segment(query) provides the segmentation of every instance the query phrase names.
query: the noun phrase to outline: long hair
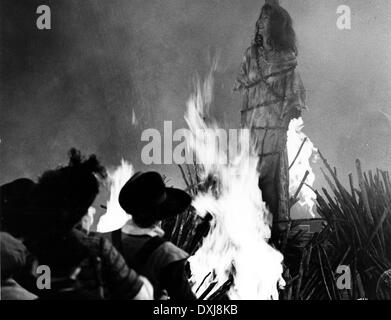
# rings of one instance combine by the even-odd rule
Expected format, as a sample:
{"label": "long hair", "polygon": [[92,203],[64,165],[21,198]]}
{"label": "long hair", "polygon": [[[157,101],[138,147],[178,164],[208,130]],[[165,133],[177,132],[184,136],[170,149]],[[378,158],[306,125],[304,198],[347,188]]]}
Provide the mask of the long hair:
{"label": "long hair", "polygon": [[261,18],[263,14],[270,16],[269,34],[268,43],[274,50],[279,51],[287,51],[285,52],[293,51],[297,56],[298,52],[296,42],[296,37],[295,32],[293,28],[293,24],[292,19],[287,11],[279,5],[275,5],[265,4],[262,8],[261,13],[257,21],[256,26],[255,35],[253,44],[256,46],[263,46],[263,37],[258,31],[258,25]]}

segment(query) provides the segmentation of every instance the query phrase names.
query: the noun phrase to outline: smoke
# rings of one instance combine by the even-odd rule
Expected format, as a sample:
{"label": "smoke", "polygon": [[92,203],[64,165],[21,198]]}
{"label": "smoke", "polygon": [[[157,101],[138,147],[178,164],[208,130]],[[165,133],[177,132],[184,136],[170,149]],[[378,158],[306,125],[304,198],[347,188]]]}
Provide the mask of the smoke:
{"label": "smoke", "polygon": [[[68,149],[74,145],[86,153],[95,153],[109,166],[119,165],[122,156],[133,163],[137,169],[145,169],[140,159],[142,145],[140,141],[141,131],[147,128],[163,129],[163,120],[173,120],[174,129],[184,127],[185,103],[191,91],[193,77],[196,73],[205,74],[209,69],[215,54],[220,55],[220,64],[216,73],[214,115],[222,123],[229,127],[238,127],[241,97],[230,92],[244,52],[251,40],[255,23],[263,1],[247,0],[147,0],[115,0],[111,1],[95,0],[46,0],[52,11],[52,30],[39,31],[35,26],[37,8],[41,0],[2,0],[1,5],[1,68],[0,167],[1,172],[0,183],[22,176],[36,177],[44,170],[63,162]],[[343,143],[362,144],[355,133],[367,125],[367,113],[381,111],[391,114],[390,73],[391,69],[390,40],[386,31],[391,25],[390,15],[391,3],[386,0],[348,0],[343,3],[352,8],[352,31],[341,31],[336,28],[336,10],[340,1],[283,0],[279,2],[292,14],[299,42],[299,66],[307,89],[309,110],[304,116],[306,134],[338,168],[340,164],[347,170],[353,165],[353,160],[359,156],[367,166],[385,165],[383,159],[368,156],[359,148],[343,149]],[[160,166],[155,168],[179,181],[175,166]],[[389,136],[368,132],[380,139],[376,148],[389,147]]]}

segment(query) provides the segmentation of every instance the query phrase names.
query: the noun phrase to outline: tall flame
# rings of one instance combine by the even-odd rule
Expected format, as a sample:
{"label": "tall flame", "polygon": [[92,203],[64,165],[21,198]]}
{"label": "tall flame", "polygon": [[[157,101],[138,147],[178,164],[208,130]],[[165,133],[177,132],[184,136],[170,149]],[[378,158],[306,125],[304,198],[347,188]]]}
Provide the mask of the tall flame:
{"label": "tall flame", "polygon": [[108,175],[108,179],[110,191],[110,197],[107,203],[107,209],[105,214],[101,216],[97,226],[97,232],[104,233],[113,231],[122,228],[130,218],[130,217],[121,207],[118,201],[119,193],[121,189],[134,173],[134,170],[132,165],[123,159],[120,166],[113,171],[109,171]]}
{"label": "tall flame", "polygon": [[[278,299],[278,287],[284,286],[282,261],[283,255],[268,244],[270,236],[270,215],[262,199],[262,194],[258,187],[258,174],[257,169],[258,157],[249,144],[249,131],[241,130],[236,146],[233,154],[229,143],[223,148],[215,142],[224,130],[206,119],[213,96],[213,75],[214,67],[203,84],[198,81],[194,94],[189,98],[185,118],[190,130],[187,140],[188,152],[195,154],[197,164],[203,164],[202,179],[212,176],[218,183],[218,191],[213,190],[197,195],[192,203],[198,215],[204,216],[208,213],[213,216],[209,233],[205,238],[202,245],[193,256],[189,259],[192,273],[191,283],[198,296],[213,284],[215,289],[221,287],[229,278],[233,278],[233,283],[228,294],[231,299]],[[310,163],[316,150],[311,142],[302,131],[304,121],[300,118],[292,121],[289,127],[287,147],[289,161],[294,163],[290,171],[290,195],[295,194],[306,172],[310,172],[305,183],[311,187],[315,179]],[[132,165],[123,160],[120,167],[109,173],[110,198],[107,204],[107,213],[101,217],[97,228],[97,232],[109,232],[120,228],[131,218],[122,209],[118,202],[118,196],[122,187],[134,172]],[[300,208],[308,216],[313,216],[315,195],[307,186],[300,189],[298,196]]]}
{"label": "tall flame", "polygon": [[[218,136],[216,125],[207,125],[204,120],[204,110],[211,101],[213,79],[211,73],[203,85],[197,85],[195,94],[188,100],[186,119],[191,132],[188,142],[188,147],[195,155],[198,163],[202,163],[204,168],[204,178],[211,175],[217,179],[219,187],[218,198],[212,191],[197,195],[192,204],[200,216],[210,213],[213,217],[211,228],[200,249],[189,259],[191,268],[194,287],[200,294],[215,281],[215,289],[224,284],[231,275],[235,278],[229,293],[231,299],[278,299],[278,284],[283,285],[282,272],[283,255],[266,243],[270,237],[269,214],[263,201],[261,192],[258,187],[257,156],[250,153],[249,149],[240,145],[238,154],[234,156],[230,155],[230,161],[225,166],[220,159],[228,156],[216,143],[210,143],[212,139],[200,139],[199,131],[208,129],[206,135]],[[212,271],[212,275],[205,281],[204,277]]]}

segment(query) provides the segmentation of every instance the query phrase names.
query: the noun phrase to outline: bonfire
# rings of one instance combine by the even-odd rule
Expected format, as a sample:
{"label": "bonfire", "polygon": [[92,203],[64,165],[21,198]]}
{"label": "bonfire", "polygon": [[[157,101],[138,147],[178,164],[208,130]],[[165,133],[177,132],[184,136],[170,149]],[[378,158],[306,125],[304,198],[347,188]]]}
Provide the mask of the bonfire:
{"label": "bonfire", "polygon": [[[211,72],[203,84],[199,82],[188,102],[185,118],[192,134],[187,147],[196,155],[194,165],[179,166],[188,191],[193,197],[193,206],[184,216],[178,217],[173,221],[166,221],[164,227],[174,243],[191,253],[190,264],[194,291],[200,299],[279,299],[279,289],[285,287],[283,257],[282,253],[268,243],[270,236],[270,215],[262,198],[262,194],[258,187],[258,175],[257,170],[258,156],[251,149],[244,146],[245,140],[241,138],[236,155],[228,154],[228,150],[222,150],[213,142],[213,138],[218,136],[219,127],[217,123],[211,120],[208,113],[212,100],[213,72]],[[315,179],[309,162],[316,150],[306,136],[302,133],[303,123],[302,118],[291,122],[288,134],[288,153],[291,160],[290,168],[292,172],[290,179],[291,206],[299,205],[309,218],[314,216],[315,194],[311,187]],[[210,135],[211,139],[200,139],[196,133],[202,130]],[[275,223],[286,223],[291,225],[291,221],[279,221]],[[220,162],[230,157],[228,162]]]}
{"label": "bonfire", "polygon": [[[357,180],[355,186],[353,175],[349,175],[350,187],[344,188],[338,178],[336,168],[332,169],[322,154],[316,150],[311,142],[302,131],[303,125],[302,119],[292,120],[288,133],[288,156],[290,160],[290,179],[291,209],[298,208],[304,213],[305,219],[273,222],[289,224],[281,249],[269,246],[270,228],[269,213],[262,199],[262,194],[258,187],[256,166],[258,159],[249,149],[239,146],[237,154],[233,156],[211,144],[212,139],[200,139],[196,132],[203,129],[213,135],[219,128],[217,124],[209,119],[207,112],[212,101],[213,71],[203,84],[198,83],[188,103],[185,117],[191,132],[188,147],[196,156],[194,164],[179,167],[188,192],[193,196],[193,203],[187,212],[162,223],[167,238],[190,254],[191,282],[195,293],[199,299],[215,300],[224,299],[281,299],[294,300],[391,299],[391,183],[389,173],[382,171],[362,173],[360,161],[356,162]],[[110,174],[111,193],[106,212],[98,224],[98,231],[107,232],[120,228],[129,218],[118,205],[118,191],[134,171],[130,164],[124,161],[121,166]],[[313,189],[315,176],[311,168],[319,155],[327,172],[322,171],[328,186],[319,191]],[[316,233],[301,226],[316,222],[322,225]],[[230,158],[223,165],[218,161]],[[338,281],[344,275],[344,282]]]}

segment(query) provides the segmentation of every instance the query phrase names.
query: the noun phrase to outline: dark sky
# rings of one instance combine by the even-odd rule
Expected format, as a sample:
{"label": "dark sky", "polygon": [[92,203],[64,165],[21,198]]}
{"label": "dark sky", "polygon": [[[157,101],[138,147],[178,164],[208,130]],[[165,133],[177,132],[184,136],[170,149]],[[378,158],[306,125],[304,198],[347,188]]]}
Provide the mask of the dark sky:
{"label": "dark sky", "polygon": [[[1,0],[0,167],[0,183],[24,176],[35,178],[43,171],[66,161],[67,150],[74,146],[86,153],[96,153],[108,167],[118,166],[122,157],[133,163],[137,169],[146,169],[141,162],[141,132],[148,128],[162,129],[164,120],[174,120],[174,129],[186,126],[183,117],[195,74],[205,75],[215,54],[220,52],[220,63],[216,74],[214,114],[223,125],[230,128],[239,127],[240,96],[230,92],[245,50],[250,43],[255,23],[263,1],[247,0],[48,0]],[[309,111],[304,115],[306,133],[332,164],[345,174],[354,170],[354,160],[359,157],[367,168],[391,168],[391,121],[385,114],[391,115],[391,39],[389,35],[391,24],[391,2],[387,0],[281,0],[281,4],[291,13],[299,42],[299,67],[307,90]],[[352,31],[339,31],[336,26],[336,9],[341,4],[351,5],[352,13]],[[49,5],[52,12],[52,30],[39,31],[36,27],[36,8],[41,4]],[[174,183],[180,183],[179,172],[175,166],[154,166],[147,169],[157,169],[171,177]],[[131,125],[133,109],[139,121],[137,128]]]}

